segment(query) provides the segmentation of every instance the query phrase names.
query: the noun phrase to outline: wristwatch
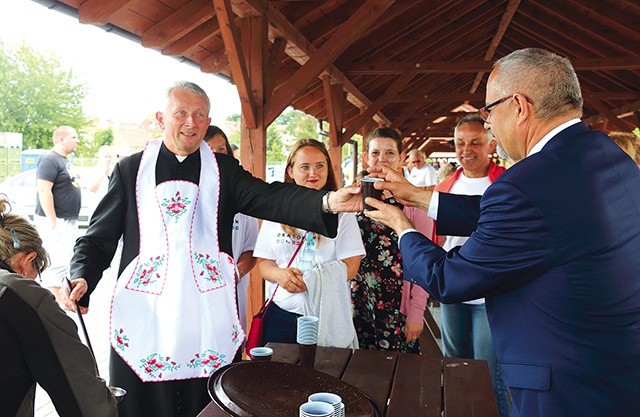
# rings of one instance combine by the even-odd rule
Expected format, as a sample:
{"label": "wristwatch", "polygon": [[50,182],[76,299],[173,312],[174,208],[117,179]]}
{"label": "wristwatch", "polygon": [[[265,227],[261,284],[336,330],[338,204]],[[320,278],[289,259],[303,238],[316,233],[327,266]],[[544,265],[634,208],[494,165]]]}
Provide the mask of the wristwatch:
{"label": "wristwatch", "polygon": [[329,204],[329,195],[332,191],[329,191],[323,195],[322,200],[322,212],[326,214],[336,214],[331,208]]}

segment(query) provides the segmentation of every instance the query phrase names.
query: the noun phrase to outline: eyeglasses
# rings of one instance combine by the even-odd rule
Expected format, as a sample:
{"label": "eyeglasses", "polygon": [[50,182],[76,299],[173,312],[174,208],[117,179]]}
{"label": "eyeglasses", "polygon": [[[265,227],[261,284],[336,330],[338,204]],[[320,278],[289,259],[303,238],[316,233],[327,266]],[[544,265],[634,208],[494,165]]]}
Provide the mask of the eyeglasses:
{"label": "eyeglasses", "polygon": [[492,108],[500,104],[513,97],[513,95],[509,95],[502,98],[479,109],[478,112],[483,120],[487,122]]}
{"label": "eyeglasses", "polygon": [[[491,109],[496,106],[514,97],[514,94],[512,94],[507,96],[503,97],[498,100],[487,105],[479,109],[478,112],[483,120],[487,123],[491,112]],[[525,100],[530,103],[534,102],[529,98],[525,96],[524,95]]]}

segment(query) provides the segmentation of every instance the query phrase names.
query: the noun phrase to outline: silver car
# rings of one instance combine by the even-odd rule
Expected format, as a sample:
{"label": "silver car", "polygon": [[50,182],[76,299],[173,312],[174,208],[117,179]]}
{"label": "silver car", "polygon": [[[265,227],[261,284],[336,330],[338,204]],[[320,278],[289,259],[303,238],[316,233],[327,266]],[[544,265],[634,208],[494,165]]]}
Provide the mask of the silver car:
{"label": "silver car", "polygon": [[[21,215],[33,221],[35,211],[36,199],[36,169],[31,169],[7,178],[0,183],[0,193],[6,194],[11,205],[12,213]],[[83,187],[81,190],[81,207],[78,220],[78,224],[80,228],[84,228],[88,227],[92,212],[91,202],[92,198],[91,193]]]}

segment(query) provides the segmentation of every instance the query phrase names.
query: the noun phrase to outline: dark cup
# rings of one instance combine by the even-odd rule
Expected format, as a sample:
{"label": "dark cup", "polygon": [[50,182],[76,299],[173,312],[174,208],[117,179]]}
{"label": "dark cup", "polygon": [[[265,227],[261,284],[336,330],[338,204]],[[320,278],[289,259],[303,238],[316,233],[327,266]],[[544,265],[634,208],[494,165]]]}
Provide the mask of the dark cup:
{"label": "dark cup", "polygon": [[314,368],[315,362],[316,350],[317,344],[307,345],[303,344],[299,344],[299,360],[300,358],[299,364],[305,367]]}
{"label": "dark cup", "polygon": [[385,181],[381,178],[361,178],[361,191],[363,202],[364,210],[374,210],[376,209],[368,205],[364,202],[367,197],[372,197],[382,201],[382,190],[374,189],[374,182]]}

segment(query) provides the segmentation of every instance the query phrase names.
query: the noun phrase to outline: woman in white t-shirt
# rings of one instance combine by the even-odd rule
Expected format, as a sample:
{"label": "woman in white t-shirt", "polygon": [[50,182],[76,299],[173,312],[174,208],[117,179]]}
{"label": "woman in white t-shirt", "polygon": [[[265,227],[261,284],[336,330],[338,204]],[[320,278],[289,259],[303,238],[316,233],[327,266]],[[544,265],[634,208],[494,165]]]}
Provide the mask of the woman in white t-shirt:
{"label": "woman in white t-shirt", "polygon": [[[258,268],[266,282],[266,298],[270,297],[277,285],[279,286],[264,318],[264,328],[263,343],[272,342],[296,343],[296,319],[302,314],[307,295],[307,289],[303,279],[303,271],[314,265],[340,260],[346,265],[346,279],[352,280],[359,267],[361,258],[365,253],[354,213],[340,213],[337,236],[332,239],[288,226],[268,221],[263,221],[254,250]],[[302,139],[294,144],[287,161],[284,181],[319,190],[336,191],[337,185],[329,155],[323,143],[312,139]],[[286,267],[305,235],[306,239],[291,266]]]}

